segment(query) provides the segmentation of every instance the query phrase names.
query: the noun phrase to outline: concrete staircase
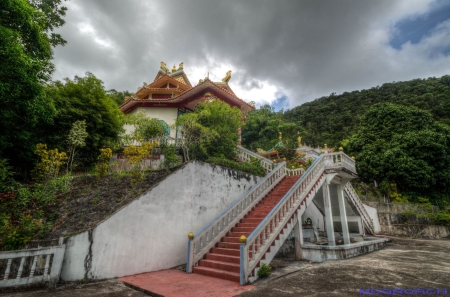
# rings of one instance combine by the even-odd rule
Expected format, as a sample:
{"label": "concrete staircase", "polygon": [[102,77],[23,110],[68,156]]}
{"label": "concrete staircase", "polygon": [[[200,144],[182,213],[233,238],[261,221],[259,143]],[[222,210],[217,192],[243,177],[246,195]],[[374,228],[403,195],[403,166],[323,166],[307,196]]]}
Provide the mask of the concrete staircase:
{"label": "concrete staircase", "polygon": [[244,235],[248,237],[291,188],[301,176],[285,176],[255,207],[220,240],[210,252],[205,255],[204,259],[200,260],[197,266],[193,268],[193,272],[205,275],[229,280],[239,282],[240,278],[240,236]]}

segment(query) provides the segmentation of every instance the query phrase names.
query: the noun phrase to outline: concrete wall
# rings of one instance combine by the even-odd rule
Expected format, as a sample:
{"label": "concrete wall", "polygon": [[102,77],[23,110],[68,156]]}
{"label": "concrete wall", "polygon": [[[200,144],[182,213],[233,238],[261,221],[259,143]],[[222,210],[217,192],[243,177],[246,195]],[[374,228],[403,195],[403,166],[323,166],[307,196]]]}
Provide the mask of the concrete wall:
{"label": "concrete wall", "polygon": [[415,222],[414,220],[406,221],[404,216],[400,214],[390,213],[379,213],[378,216],[380,221],[381,231],[382,233],[392,235],[403,236],[413,238],[440,239],[445,238],[450,238],[450,226],[434,225],[424,223],[417,220]]}
{"label": "concrete wall", "polygon": [[378,213],[376,208],[363,204],[363,205],[367,212],[369,216],[373,221],[375,232],[377,234],[381,232],[381,228],[378,216]]}
{"label": "concrete wall", "polygon": [[258,178],[251,175],[200,162],[191,162],[168,177],[158,185],[101,223],[92,230],[71,237],[66,241],[67,247],[60,279],[67,281],[73,281],[83,279],[100,279],[117,277],[165,269],[177,266],[186,262],[187,244],[187,234],[192,231],[196,233],[257,182]]}

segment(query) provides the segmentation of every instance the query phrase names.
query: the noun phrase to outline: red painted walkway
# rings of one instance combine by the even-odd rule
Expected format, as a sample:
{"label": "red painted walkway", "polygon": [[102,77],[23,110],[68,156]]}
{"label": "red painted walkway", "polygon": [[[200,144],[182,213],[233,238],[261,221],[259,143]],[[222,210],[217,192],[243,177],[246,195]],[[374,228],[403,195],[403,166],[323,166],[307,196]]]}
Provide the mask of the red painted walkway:
{"label": "red painted walkway", "polygon": [[120,281],[151,293],[155,293],[167,297],[177,296],[190,297],[200,297],[204,296],[213,297],[229,297],[237,295],[255,287],[250,285],[244,286],[240,286],[237,282],[207,276],[193,273],[189,274],[176,269],[169,269],[160,271],[119,278]]}

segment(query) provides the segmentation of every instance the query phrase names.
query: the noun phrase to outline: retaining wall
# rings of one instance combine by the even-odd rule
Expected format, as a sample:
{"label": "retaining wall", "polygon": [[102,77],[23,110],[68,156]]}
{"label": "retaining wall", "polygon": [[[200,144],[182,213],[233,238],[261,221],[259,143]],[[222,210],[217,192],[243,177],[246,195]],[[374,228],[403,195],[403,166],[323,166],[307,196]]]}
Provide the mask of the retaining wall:
{"label": "retaining wall", "polygon": [[146,193],[141,196],[92,229],[66,239],[66,250],[61,273],[61,279],[65,281],[74,281],[82,279],[98,279],[111,278],[171,268],[186,263],[187,243],[187,233],[191,232],[197,232],[257,182],[260,179],[252,175],[201,162],[192,162],[179,169]]}

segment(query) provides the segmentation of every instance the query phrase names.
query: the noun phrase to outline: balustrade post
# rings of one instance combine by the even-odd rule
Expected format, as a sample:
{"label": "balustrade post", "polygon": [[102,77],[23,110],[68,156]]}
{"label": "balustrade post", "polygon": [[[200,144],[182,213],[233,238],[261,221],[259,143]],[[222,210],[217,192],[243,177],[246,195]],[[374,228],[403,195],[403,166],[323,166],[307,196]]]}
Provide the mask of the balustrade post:
{"label": "balustrade post", "polygon": [[193,258],[193,254],[195,251],[195,244],[193,249],[191,252],[191,248],[192,240],[194,239],[194,235],[191,231],[188,235],[188,247],[187,258],[186,269],[186,273],[192,273],[192,269],[193,263],[192,264]]}
{"label": "balustrade post", "polygon": [[240,238],[240,243],[241,241],[240,248],[240,285],[244,286],[247,282],[247,275],[246,270],[248,262],[248,258],[247,260],[248,254],[245,248],[247,239],[246,238],[243,234]]}

